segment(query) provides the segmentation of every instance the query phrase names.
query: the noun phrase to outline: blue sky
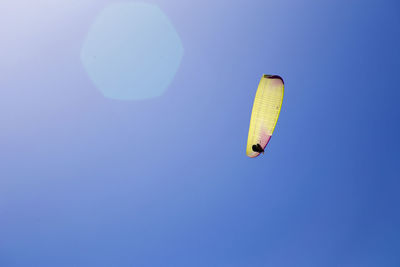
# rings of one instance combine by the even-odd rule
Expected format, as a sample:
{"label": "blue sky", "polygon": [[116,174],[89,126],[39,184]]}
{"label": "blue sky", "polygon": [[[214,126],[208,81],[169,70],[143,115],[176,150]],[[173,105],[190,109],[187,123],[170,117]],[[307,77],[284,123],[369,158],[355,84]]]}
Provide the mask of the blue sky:
{"label": "blue sky", "polygon": [[[160,9],[178,34],[183,50],[177,71],[158,97],[141,100],[120,100],[105,97],[93,81],[82,63],[82,47],[97,16],[114,1],[14,1],[4,0],[0,5],[0,266],[190,266],[253,267],[314,266],[377,266],[394,267],[400,265],[399,156],[400,113],[398,107],[400,76],[400,5],[395,1],[224,1],[153,1],[145,2]],[[245,152],[250,115],[256,88],[262,73],[281,75],[285,81],[285,93],[280,119],[264,156],[252,159],[246,157]]]}

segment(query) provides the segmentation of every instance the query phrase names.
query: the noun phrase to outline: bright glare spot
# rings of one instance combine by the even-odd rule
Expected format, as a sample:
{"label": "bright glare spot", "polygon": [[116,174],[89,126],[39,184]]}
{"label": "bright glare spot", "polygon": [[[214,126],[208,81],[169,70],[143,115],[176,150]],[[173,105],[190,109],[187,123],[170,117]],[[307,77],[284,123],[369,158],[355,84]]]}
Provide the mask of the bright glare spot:
{"label": "bright glare spot", "polygon": [[82,49],[81,57],[83,64],[93,83],[106,97],[123,100],[136,100],[161,96],[173,79],[179,67],[183,52],[183,46],[177,33],[167,17],[156,5],[141,3],[125,3],[113,3],[107,7],[99,14],[91,27]]}

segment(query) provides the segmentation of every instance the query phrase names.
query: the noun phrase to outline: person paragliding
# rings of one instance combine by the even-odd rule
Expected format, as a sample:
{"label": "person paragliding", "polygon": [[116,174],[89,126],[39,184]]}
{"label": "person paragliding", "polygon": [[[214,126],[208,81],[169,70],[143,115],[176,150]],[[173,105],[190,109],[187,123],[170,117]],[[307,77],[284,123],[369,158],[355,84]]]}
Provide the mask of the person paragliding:
{"label": "person paragliding", "polygon": [[263,75],[260,81],[256,94],[253,106],[250,122],[246,154],[252,158],[257,157],[260,153],[264,153],[265,148],[269,142],[276,125],[282,105],[284,89],[284,81],[279,75]]}
{"label": "person paragliding", "polygon": [[262,153],[264,153],[264,150],[260,144],[257,144],[252,146],[252,150],[255,152]]}

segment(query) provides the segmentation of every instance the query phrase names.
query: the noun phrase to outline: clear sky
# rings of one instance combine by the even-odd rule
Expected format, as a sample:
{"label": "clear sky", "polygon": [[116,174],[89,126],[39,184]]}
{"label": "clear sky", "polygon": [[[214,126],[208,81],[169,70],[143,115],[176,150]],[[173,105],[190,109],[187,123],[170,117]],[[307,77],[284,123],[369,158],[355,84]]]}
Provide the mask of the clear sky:
{"label": "clear sky", "polygon": [[[114,25],[102,17],[114,1],[98,0],[1,0],[0,8],[0,267],[105,267],[112,266],[209,267],[331,267],[395,267],[400,266],[400,182],[399,177],[400,125],[400,5],[398,1],[380,0],[290,1],[209,0],[195,1],[161,0],[148,1],[148,25],[127,10],[127,19]],[[281,114],[265,155],[254,159],[247,158],[245,153],[251,109],[259,80],[264,73],[281,75],[285,81],[285,94]],[[153,45],[126,46],[120,50],[101,44],[116,41],[150,40]],[[155,46],[157,35],[167,43]]]}

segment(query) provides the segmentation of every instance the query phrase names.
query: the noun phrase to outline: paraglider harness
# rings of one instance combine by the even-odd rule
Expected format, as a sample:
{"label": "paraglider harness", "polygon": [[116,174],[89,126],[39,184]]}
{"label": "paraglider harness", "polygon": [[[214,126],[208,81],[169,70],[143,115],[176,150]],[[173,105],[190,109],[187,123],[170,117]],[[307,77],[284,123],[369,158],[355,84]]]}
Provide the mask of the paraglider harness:
{"label": "paraglider harness", "polygon": [[264,153],[264,150],[260,144],[256,144],[258,145],[253,145],[252,148],[253,151],[256,152],[260,153]]}

